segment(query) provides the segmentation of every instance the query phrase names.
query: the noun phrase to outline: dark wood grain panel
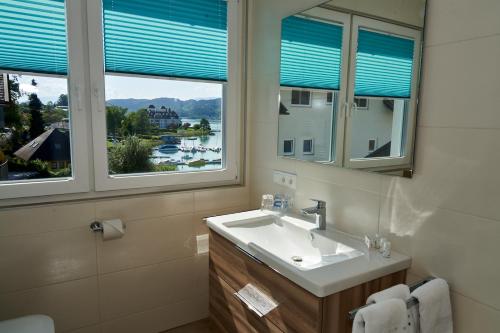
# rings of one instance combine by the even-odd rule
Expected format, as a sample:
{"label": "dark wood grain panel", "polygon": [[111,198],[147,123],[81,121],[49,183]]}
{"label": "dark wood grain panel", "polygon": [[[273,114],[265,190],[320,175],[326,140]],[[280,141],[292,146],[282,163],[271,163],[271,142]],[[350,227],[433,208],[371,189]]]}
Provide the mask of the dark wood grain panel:
{"label": "dark wood grain panel", "polygon": [[210,312],[213,327],[219,332],[228,333],[278,333],[282,332],[279,328],[274,325],[270,320],[264,317],[260,317],[251,311],[234,296],[234,291],[224,280],[217,276],[212,270],[210,273]]}
{"label": "dark wood grain panel", "polygon": [[365,304],[367,297],[374,293],[398,284],[405,283],[406,279],[406,269],[365,283],[342,291],[324,298],[323,329],[322,333],[347,333],[352,331],[352,322],[348,317],[348,312]]}
{"label": "dark wood grain panel", "polygon": [[210,271],[216,276],[220,276],[233,290],[238,290],[250,283],[257,287],[263,292],[278,301],[279,306],[265,316],[284,332],[311,333],[320,333],[322,328],[321,324],[323,311],[323,304],[322,299],[315,296],[263,264],[258,263],[236,249],[233,244],[215,232],[210,231]]}

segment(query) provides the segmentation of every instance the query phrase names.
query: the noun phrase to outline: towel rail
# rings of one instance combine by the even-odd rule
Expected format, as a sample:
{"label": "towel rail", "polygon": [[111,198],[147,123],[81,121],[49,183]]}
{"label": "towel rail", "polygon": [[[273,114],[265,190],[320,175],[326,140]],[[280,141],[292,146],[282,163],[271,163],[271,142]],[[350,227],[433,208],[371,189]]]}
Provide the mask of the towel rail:
{"label": "towel rail", "polygon": [[[434,277],[428,277],[409,286],[411,292],[418,288],[419,287],[434,279]],[[348,319],[353,320],[356,314],[360,309],[364,308],[373,304],[373,302],[367,304],[352,310],[348,313]],[[406,305],[408,309],[418,304],[418,299],[414,298],[416,297],[411,297],[406,301]]]}

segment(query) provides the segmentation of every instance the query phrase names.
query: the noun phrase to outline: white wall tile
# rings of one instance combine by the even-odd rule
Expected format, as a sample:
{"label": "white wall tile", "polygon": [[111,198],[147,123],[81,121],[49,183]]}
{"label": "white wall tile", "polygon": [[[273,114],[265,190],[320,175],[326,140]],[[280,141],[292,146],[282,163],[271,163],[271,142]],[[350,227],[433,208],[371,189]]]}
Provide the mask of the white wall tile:
{"label": "white wall tile", "polygon": [[469,39],[500,33],[500,20],[498,20],[498,14],[500,11],[500,2],[496,0],[428,0],[426,23],[426,44],[431,45]]}
{"label": "white wall tile", "polygon": [[95,220],[95,213],[94,204],[89,202],[70,204],[55,204],[39,206],[31,206],[16,208],[4,209],[0,209],[0,237],[17,235],[32,234],[51,231],[85,227],[89,225]]}
{"label": "white wall tile", "polygon": [[485,305],[456,293],[451,292],[451,294],[454,323],[454,333],[469,333],[473,332],[490,333],[496,333],[499,331],[500,323],[500,312],[498,309],[494,309]]}
{"label": "white wall tile", "polygon": [[500,130],[486,130],[443,128],[426,128],[422,127],[418,129],[415,175],[411,180],[399,178],[384,178],[382,184],[382,194],[388,196],[399,197],[411,203],[415,206],[430,205],[454,210],[473,215],[500,220],[500,211],[497,206],[500,201],[500,178],[496,176],[497,171],[500,164]]}
{"label": "white wall tile", "polygon": [[208,256],[204,255],[157,264],[103,275],[99,277],[101,306],[103,321],[126,315],[152,309],[191,298],[208,293]]}
{"label": "white wall tile", "polygon": [[99,319],[99,310],[97,286],[97,279],[94,277],[62,283],[52,285],[23,291],[5,294],[0,294],[0,320],[13,318],[31,314],[44,314],[50,316],[54,320],[57,332],[68,331],[98,323]]}
{"label": "white wall tile", "polygon": [[500,58],[500,34],[492,37],[471,40],[464,42],[442,45],[434,47],[428,47],[424,49],[424,59],[421,98],[419,113],[419,126],[482,128],[500,128],[500,113],[498,109],[500,102],[500,96],[498,92],[500,85],[500,66],[497,65]]}
{"label": "white wall tile", "polygon": [[208,317],[208,294],[204,294],[192,299],[170,304],[169,305],[145,311],[106,322],[102,326],[102,333],[157,333],[166,330]]}
{"label": "white wall tile", "polygon": [[188,257],[195,255],[194,232],[194,223],[192,214],[184,214],[179,215],[143,220],[137,220],[127,223],[124,237],[119,239],[103,241],[100,234],[97,238],[97,247],[99,262],[99,273],[107,273],[117,271],[129,268],[147,265],[175,259]]}
{"label": "white wall tile", "polygon": [[131,198],[107,200],[101,200],[95,203],[96,209],[96,215],[97,219],[108,219],[119,218],[126,222],[129,221],[174,215],[185,213],[192,213],[194,205],[193,196],[193,192],[185,192],[180,193],[142,196]]}
{"label": "white wall tile", "polygon": [[412,257],[412,271],[421,276],[433,275],[446,279],[450,284],[452,289],[473,299],[480,300],[485,304],[500,309],[500,289],[495,286],[500,279],[500,272],[497,265],[493,263],[491,254],[500,252],[500,221],[489,220],[431,206],[414,206],[403,198],[393,197],[384,199],[382,204],[380,222],[382,234],[388,236],[395,250],[405,253]]}
{"label": "white wall tile", "polygon": [[91,276],[97,274],[95,235],[86,227],[84,228],[58,231],[29,235],[6,237],[0,238],[0,272],[0,292],[5,292],[24,289]]}
{"label": "white wall tile", "polygon": [[223,188],[197,191],[194,193],[195,203],[195,209],[197,212],[202,211],[214,210],[227,208],[244,205],[248,204],[249,187],[232,187],[230,188]]}

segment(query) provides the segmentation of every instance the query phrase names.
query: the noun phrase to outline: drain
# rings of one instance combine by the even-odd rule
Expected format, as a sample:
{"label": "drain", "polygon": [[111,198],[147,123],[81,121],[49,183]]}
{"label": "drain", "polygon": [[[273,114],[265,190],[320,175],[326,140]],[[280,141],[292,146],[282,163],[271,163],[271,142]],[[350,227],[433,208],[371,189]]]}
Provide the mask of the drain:
{"label": "drain", "polygon": [[301,256],[292,256],[291,259],[295,262],[302,262],[303,260]]}

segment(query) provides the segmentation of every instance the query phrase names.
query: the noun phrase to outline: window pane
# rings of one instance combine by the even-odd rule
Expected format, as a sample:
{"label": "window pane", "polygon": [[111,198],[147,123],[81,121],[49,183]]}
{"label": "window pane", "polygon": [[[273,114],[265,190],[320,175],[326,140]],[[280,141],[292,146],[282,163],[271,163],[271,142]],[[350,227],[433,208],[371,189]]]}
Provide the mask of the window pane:
{"label": "window pane", "polygon": [[404,99],[372,98],[356,98],[357,104],[359,101],[358,108],[354,112],[352,118],[352,141],[351,158],[400,157],[405,155],[404,146],[406,135],[406,130],[408,107],[408,101]]}
{"label": "window pane", "polygon": [[308,91],[302,91],[301,94],[301,103],[299,104],[305,105],[309,105],[310,103],[310,92]]}
{"label": "window pane", "polygon": [[[308,91],[292,90],[284,88],[280,90],[280,110],[286,110],[287,112],[280,112],[279,117],[279,140],[278,155],[291,155],[283,150],[283,142],[288,139],[295,138],[297,143],[298,148],[293,155],[298,159],[312,161],[318,161],[325,162],[335,160],[335,133],[338,104],[338,92],[320,90]],[[332,94],[332,102],[327,101],[327,94]],[[299,105],[295,99],[300,99],[301,106]]]}
{"label": "window pane", "polygon": [[9,101],[0,98],[0,181],[66,177],[71,176],[70,116],[67,91],[67,78],[46,77],[37,75],[21,75],[0,73],[0,77],[8,82],[6,94]]}
{"label": "window pane", "polygon": [[300,104],[300,91],[296,90],[292,90],[291,95],[291,104],[296,105]]}
{"label": "window pane", "polygon": [[156,172],[181,172],[219,169],[223,167],[224,146],[223,142],[222,109],[224,84],[120,76],[106,75],[107,130],[108,140],[108,162],[110,174],[122,174]]}

